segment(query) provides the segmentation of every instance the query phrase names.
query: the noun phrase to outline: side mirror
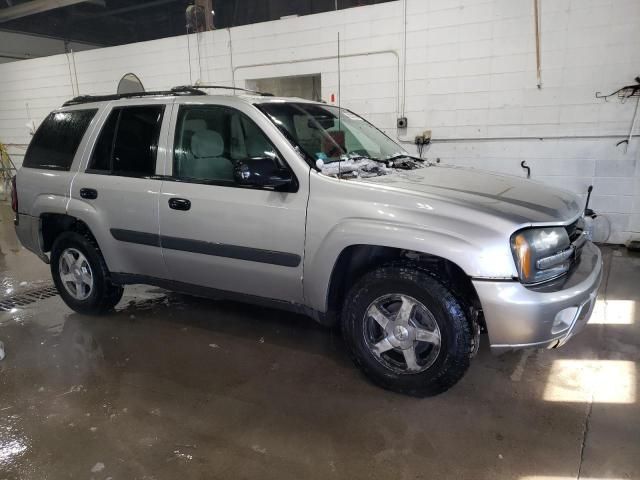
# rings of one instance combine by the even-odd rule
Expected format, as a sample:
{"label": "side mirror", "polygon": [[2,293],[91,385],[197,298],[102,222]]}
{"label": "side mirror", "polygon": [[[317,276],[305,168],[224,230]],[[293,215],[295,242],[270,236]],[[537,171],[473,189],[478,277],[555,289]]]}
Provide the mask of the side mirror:
{"label": "side mirror", "polygon": [[280,188],[289,185],[293,182],[293,177],[291,172],[287,169],[277,167],[273,158],[265,157],[263,158],[254,158],[235,162],[234,171],[234,178],[238,184],[248,186],[255,186],[273,188]]}

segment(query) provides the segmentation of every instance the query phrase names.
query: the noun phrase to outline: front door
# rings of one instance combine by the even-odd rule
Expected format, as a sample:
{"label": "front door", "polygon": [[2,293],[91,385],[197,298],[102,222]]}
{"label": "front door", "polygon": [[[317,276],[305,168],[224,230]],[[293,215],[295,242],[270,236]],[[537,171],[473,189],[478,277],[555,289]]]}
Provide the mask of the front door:
{"label": "front door", "polygon": [[272,158],[279,166],[289,168],[280,151],[251,117],[252,111],[243,112],[231,106],[203,104],[198,105],[182,104],[176,112],[172,169],[163,184],[160,199],[160,231],[163,254],[170,275],[175,281],[226,291],[293,302],[302,302],[302,275],[308,190],[307,178],[297,181],[285,191],[239,186],[234,179],[233,169],[236,161],[250,162],[252,158]]}

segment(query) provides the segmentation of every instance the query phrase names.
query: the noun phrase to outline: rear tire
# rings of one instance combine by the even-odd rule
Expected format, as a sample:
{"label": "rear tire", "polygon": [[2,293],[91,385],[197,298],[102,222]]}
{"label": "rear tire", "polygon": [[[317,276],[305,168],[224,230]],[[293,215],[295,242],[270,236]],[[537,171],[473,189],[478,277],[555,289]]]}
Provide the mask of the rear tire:
{"label": "rear tire", "polygon": [[366,274],[357,281],[346,297],[342,313],[343,334],[354,363],[375,383],[383,388],[405,394],[422,397],[436,395],[449,389],[461,379],[469,366],[473,342],[472,330],[461,305],[449,289],[427,271],[420,268],[410,262],[398,262],[377,269]]}
{"label": "rear tire", "polygon": [[121,299],[124,291],[123,287],[111,283],[108,269],[101,253],[95,241],[89,236],[74,232],[66,232],[59,235],[52,246],[50,267],[54,283],[61,297],[68,306],[77,312],[85,314],[102,314],[112,309]]}

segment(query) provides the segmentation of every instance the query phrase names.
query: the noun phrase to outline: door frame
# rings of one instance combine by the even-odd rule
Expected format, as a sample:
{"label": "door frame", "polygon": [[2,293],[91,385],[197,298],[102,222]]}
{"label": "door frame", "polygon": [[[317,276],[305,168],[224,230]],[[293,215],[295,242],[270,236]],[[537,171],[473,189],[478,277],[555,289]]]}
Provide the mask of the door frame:
{"label": "door frame", "polygon": [[[161,245],[168,239],[175,247],[168,250],[199,255],[208,255],[229,261],[244,262],[248,261],[275,267],[295,268],[299,291],[293,292],[286,302],[303,302],[303,287],[301,279],[304,265],[304,245],[306,241],[306,220],[309,191],[309,179],[310,167],[267,116],[253,105],[230,96],[195,97],[176,98],[172,109],[169,130],[166,140],[165,168],[162,176],[164,180],[159,200],[160,241]],[[247,116],[273,145],[281,159],[292,172],[297,181],[296,191],[282,192],[267,188],[256,188],[212,182],[202,182],[177,179],[173,177],[174,146],[177,133],[178,115],[182,106],[187,106],[207,108],[223,107]],[[225,188],[231,189],[235,195],[244,190],[249,195],[258,191],[275,195],[295,195],[302,207],[297,211],[301,213],[302,222],[299,226],[300,230],[301,242],[295,250],[286,251],[262,249],[258,246],[239,245],[235,243],[219,243],[206,241],[202,238],[184,239],[171,237],[176,234],[166,227],[162,217],[167,208],[165,192],[171,190],[168,185],[174,182],[181,184],[189,184],[202,188],[220,189]],[[230,295],[256,296],[256,293],[244,293],[231,291]],[[163,254],[170,274],[168,254],[163,248]],[[177,285],[186,285],[180,279],[173,278]],[[269,299],[268,294],[260,298]]]}
{"label": "door frame", "polygon": [[245,115],[264,133],[280,155],[282,159],[293,172],[300,186],[308,190],[309,183],[308,176],[311,168],[295,149],[286,139],[278,129],[255,105],[242,101],[232,96],[208,96],[206,97],[177,97],[173,100],[169,129],[166,139],[165,163],[162,175],[169,179],[173,179],[173,168],[174,146],[178,115],[181,106],[224,107],[236,110]]}
{"label": "door frame", "polygon": [[[74,195],[79,179],[87,175],[94,176],[98,192],[98,202],[100,198],[100,186],[101,180],[106,178],[111,182],[111,177],[157,182],[157,193],[153,205],[153,212],[155,219],[155,231],[159,233],[159,195],[162,185],[162,179],[159,174],[164,171],[167,158],[166,138],[171,122],[171,114],[173,110],[173,97],[165,97],[153,98],[125,99],[107,102],[99,107],[99,119],[87,139],[87,143],[70,184],[69,189],[69,199],[66,210],[68,215],[75,217],[86,224],[95,238],[111,273],[135,273],[127,270],[135,270],[126,267],[129,263],[118,254],[118,240],[114,237],[111,230],[115,226],[108,224],[100,218],[99,212],[91,202]],[[146,176],[134,176],[114,175],[96,172],[87,172],[88,167],[99,137],[114,108],[119,108],[164,105],[164,112],[159,134],[154,174]],[[161,259],[163,257],[160,247],[147,246],[147,248],[157,248]]]}

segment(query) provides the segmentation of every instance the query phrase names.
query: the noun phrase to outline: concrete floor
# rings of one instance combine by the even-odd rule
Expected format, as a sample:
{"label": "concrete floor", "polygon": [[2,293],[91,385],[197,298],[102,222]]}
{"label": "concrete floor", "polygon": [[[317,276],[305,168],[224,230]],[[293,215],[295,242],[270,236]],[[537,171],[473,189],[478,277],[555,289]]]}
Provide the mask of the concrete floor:
{"label": "concrete floor", "polygon": [[[57,296],[0,314],[0,338],[5,344],[7,357],[0,364],[0,479],[92,478],[99,479],[251,478],[268,479],[336,478],[409,479],[640,479],[640,415],[637,373],[640,357],[640,256],[630,256],[624,248],[605,248],[608,276],[593,322],[565,348],[554,351],[528,351],[493,357],[485,344],[462,382],[443,396],[420,400],[387,392],[370,385],[350,363],[339,335],[301,316],[242,305],[191,298],[148,287],[129,287],[115,314],[97,318],[72,313]],[[49,285],[48,267],[16,244],[10,211],[0,208],[0,293],[9,295]]]}

